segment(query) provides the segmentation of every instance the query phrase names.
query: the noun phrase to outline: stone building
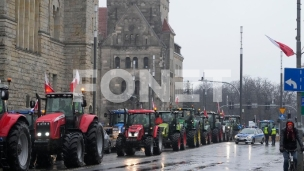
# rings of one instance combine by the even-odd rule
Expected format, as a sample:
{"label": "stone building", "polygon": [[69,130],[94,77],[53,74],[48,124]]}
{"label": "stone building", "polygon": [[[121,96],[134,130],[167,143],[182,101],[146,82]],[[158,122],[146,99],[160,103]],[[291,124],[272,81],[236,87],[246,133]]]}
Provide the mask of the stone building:
{"label": "stone building", "polygon": [[[53,88],[57,91],[69,91],[69,85],[73,78],[73,69],[85,70],[93,68],[92,59],[93,52],[92,48],[95,13],[94,15],[94,4],[98,4],[98,0],[0,0],[0,78],[3,82],[9,76],[12,80],[9,103],[9,109],[16,108],[23,108],[28,106],[28,100],[35,97],[35,93],[44,96],[44,81],[45,74],[46,72]],[[92,100],[92,93],[86,93],[89,106]],[[90,82],[91,78],[85,78],[82,83]]]}
{"label": "stone building", "polygon": [[[100,112],[103,113],[108,110],[122,108],[152,108],[152,99],[158,110],[168,110],[170,106],[175,101],[174,91],[175,81],[182,81],[182,77],[175,78],[175,69],[182,70],[183,57],[180,52],[180,47],[174,41],[175,34],[169,23],[169,0],[107,0],[107,8],[99,8],[99,30],[100,36],[99,53],[99,69],[101,77],[98,81],[99,83],[106,73],[115,69],[122,69],[131,74],[135,85],[134,91],[127,95],[127,101],[119,103],[114,102],[106,98],[104,94],[98,91],[98,104],[100,104]],[[140,77],[140,71],[147,70],[153,75],[158,85],[164,85],[165,89],[164,94],[168,93],[169,98],[169,102],[163,103],[163,99],[151,90],[149,94],[144,94],[149,100],[145,102],[140,98],[140,91],[149,87],[140,87],[149,81],[147,77]],[[116,95],[123,94],[129,86],[125,80],[118,76],[112,80],[109,84],[111,92]],[[168,75],[163,74],[160,70],[169,70]],[[102,14],[106,14],[108,17],[101,17]],[[164,84],[166,78],[169,84]]]}

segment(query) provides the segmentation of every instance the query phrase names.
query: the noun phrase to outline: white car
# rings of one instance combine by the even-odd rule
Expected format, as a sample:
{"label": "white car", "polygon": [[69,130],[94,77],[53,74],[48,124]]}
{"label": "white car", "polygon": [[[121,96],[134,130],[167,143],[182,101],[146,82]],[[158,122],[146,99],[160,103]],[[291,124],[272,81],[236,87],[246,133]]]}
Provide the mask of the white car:
{"label": "white car", "polygon": [[250,143],[253,144],[256,142],[263,144],[265,140],[264,134],[262,130],[258,128],[244,128],[236,135],[235,136],[235,143],[238,144],[240,142],[244,142],[246,144]]}

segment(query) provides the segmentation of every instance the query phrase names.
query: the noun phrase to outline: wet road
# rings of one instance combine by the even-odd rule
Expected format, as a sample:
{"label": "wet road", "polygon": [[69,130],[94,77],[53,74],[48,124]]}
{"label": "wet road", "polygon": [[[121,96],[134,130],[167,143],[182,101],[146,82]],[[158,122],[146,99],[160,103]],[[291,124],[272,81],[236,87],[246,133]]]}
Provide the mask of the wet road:
{"label": "wet road", "polygon": [[[184,151],[174,152],[170,149],[165,149],[161,155],[157,156],[146,157],[142,151],[135,152],[135,156],[129,157],[117,157],[116,153],[109,154],[105,154],[102,164],[88,167],[85,166],[77,169],[68,169],[71,170],[86,171],[90,170],[95,171],[107,170],[112,171],[126,170],[135,171],[163,170],[174,171],[180,170],[181,171],[192,171],[196,170],[213,171],[217,170],[220,171],[229,170],[250,171],[282,170],[283,157],[279,150],[278,142],[275,146],[267,146],[259,144],[250,145],[240,144],[236,144],[233,142],[226,142],[222,143],[214,144],[191,149],[188,148]],[[61,162],[57,162],[52,169],[42,169],[45,170],[66,170]],[[32,169],[36,171],[41,169]]]}

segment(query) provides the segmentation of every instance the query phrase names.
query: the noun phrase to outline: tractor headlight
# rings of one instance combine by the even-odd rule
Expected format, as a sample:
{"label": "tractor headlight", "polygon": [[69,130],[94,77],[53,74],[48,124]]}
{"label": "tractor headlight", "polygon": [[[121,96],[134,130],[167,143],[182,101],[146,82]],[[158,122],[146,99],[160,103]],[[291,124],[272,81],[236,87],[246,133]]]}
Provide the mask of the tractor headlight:
{"label": "tractor headlight", "polygon": [[38,132],[37,135],[38,136],[40,137],[42,135],[41,132]]}
{"label": "tractor headlight", "polygon": [[49,136],[49,132],[47,132],[46,131],[45,136]]}
{"label": "tractor headlight", "polygon": [[228,129],[230,129],[230,126],[228,126]]}
{"label": "tractor headlight", "polygon": [[130,137],[137,137],[138,136],[138,132],[129,132],[128,135]]}

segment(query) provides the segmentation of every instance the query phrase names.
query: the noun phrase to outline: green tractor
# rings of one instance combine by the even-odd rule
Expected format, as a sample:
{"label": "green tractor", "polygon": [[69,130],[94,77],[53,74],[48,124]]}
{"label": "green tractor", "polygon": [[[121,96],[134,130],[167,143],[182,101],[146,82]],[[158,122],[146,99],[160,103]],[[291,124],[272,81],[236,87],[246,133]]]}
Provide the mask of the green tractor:
{"label": "green tractor", "polygon": [[[233,140],[235,135],[242,129],[242,127],[240,123],[240,116],[238,115],[226,115],[224,118],[224,122],[228,128],[229,132],[228,140]],[[227,133],[227,130],[226,131]]]}
{"label": "green tractor", "polygon": [[167,147],[172,147],[174,151],[185,150],[187,142],[187,136],[185,126],[185,120],[181,118],[183,114],[182,112],[176,111],[173,112],[169,111],[157,111],[157,113],[162,119],[163,121],[164,122],[158,125],[163,128],[162,130],[163,140],[166,148]]}
{"label": "green tractor", "polygon": [[210,124],[211,131],[212,133],[212,142],[214,143],[223,142],[224,140],[224,132],[223,127],[224,129],[221,116],[217,113],[213,112],[207,112],[208,117],[208,121]]}
{"label": "green tractor", "polygon": [[212,141],[212,132],[210,122],[208,120],[208,116],[205,116],[203,113],[205,112],[198,112],[196,116],[197,120],[199,120],[201,124],[201,141],[202,145],[210,144]]}
{"label": "green tractor", "polygon": [[193,108],[176,108],[172,110],[172,112],[176,112],[181,114],[182,117],[179,119],[185,120],[185,124],[187,139],[187,143],[189,148],[199,147],[201,142],[201,133],[200,128],[201,126],[199,120],[196,119],[195,114],[195,109]]}

